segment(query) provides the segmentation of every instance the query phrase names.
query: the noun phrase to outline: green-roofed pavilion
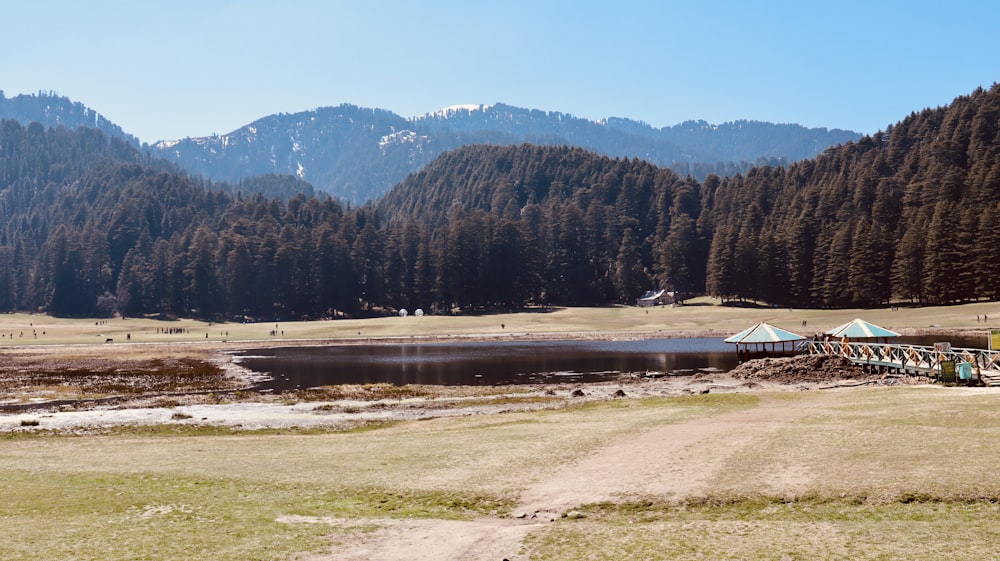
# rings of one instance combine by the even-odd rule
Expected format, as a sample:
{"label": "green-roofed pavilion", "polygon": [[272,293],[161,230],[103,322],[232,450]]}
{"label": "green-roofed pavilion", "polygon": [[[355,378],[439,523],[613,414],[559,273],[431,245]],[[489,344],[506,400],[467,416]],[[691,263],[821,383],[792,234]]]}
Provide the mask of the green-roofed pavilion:
{"label": "green-roofed pavilion", "polygon": [[804,340],[805,337],[774,326],[765,322],[761,322],[725,339],[724,342],[736,345],[737,352],[741,360],[766,356],[777,356],[793,354],[797,351],[795,343]]}
{"label": "green-roofed pavilion", "polygon": [[845,337],[851,340],[886,340],[893,337],[900,337],[900,334],[885,328],[870,323],[859,318],[852,320],[825,333],[836,339],[841,339]]}

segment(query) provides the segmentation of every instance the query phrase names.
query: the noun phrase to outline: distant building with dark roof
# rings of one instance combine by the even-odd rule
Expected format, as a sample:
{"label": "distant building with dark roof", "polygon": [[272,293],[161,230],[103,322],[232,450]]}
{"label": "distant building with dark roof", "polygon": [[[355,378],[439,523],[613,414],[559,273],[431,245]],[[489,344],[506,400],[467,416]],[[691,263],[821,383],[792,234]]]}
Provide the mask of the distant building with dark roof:
{"label": "distant building with dark roof", "polygon": [[664,290],[659,290],[657,291],[646,291],[641,297],[637,299],[636,305],[640,307],[650,307],[660,305],[673,304],[675,301],[674,292],[668,292]]}

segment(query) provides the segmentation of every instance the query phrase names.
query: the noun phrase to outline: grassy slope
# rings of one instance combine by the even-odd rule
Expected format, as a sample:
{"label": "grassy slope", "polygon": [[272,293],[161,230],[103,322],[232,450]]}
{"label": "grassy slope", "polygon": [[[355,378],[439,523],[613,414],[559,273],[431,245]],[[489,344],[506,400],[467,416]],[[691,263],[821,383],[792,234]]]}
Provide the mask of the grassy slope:
{"label": "grassy slope", "polygon": [[592,506],[584,519],[564,523],[529,537],[529,549],[536,559],[970,559],[989,557],[1000,533],[996,524],[1000,483],[991,475],[993,459],[999,450],[995,395],[944,389],[883,389],[841,394],[835,404],[815,411],[806,422],[787,427],[778,434],[733,451],[729,464],[716,477],[713,496],[689,498],[686,504],[668,504],[656,501]]}
{"label": "grassy slope", "polygon": [[[617,402],[567,411],[414,422],[369,432],[344,434],[211,436],[7,436],[0,443],[0,525],[7,530],[0,544],[0,558],[12,561],[43,558],[56,560],[285,559],[297,552],[329,548],[329,538],[350,540],[353,529],[276,522],[284,514],[349,517],[411,516],[447,519],[506,513],[516,504],[518,489],[612,439],[649,425],[698,419],[707,423],[716,412],[752,406],[745,396],[703,396],[678,400]],[[1000,426],[993,393],[956,389],[912,389],[848,391],[818,405],[813,393],[789,400],[789,406],[815,407],[806,420],[735,449],[715,477],[715,495],[667,503],[660,499],[589,507],[586,518],[542,526],[530,535],[526,547],[532,559],[783,559],[986,558],[996,540],[1000,484],[989,476],[1000,453]],[[858,316],[894,328],[986,329],[975,317],[987,313],[1000,319],[1000,305],[985,303],[943,308],[841,311],[725,308],[707,304],[644,311],[632,308],[571,309],[512,315],[370,319],[278,324],[279,338],[301,339],[607,332],[735,331],[762,319],[796,331],[825,330]],[[0,316],[0,345],[40,343],[98,343],[132,334],[132,342],[229,341],[267,340],[275,324],[211,325],[193,321],[161,322],[141,319],[73,320],[15,314]],[[156,334],[163,326],[189,329],[185,335]]]}
{"label": "grassy slope", "polygon": [[[610,441],[654,424],[689,422],[711,423],[714,414],[756,406],[757,397],[744,394],[603,403],[563,411],[412,422],[368,432],[314,435],[9,437],[0,442],[0,522],[7,532],[0,544],[0,558],[11,561],[43,558],[53,560],[285,559],[297,551],[322,550],[333,540],[350,540],[357,528],[276,522],[280,515],[340,516],[355,519],[389,516],[449,519],[509,513],[524,485],[558,473],[559,468]],[[987,558],[1000,533],[995,526],[1000,483],[990,476],[1000,449],[1000,419],[993,392],[940,388],[885,388],[828,394],[819,392],[771,397],[808,410],[804,420],[756,436],[727,451],[726,460],[712,476],[712,494],[673,498],[653,497],[585,508],[586,517],[537,527],[526,541],[530,559],[939,559]],[[709,440],[689,453],[715,449]]]}
{"label": "grassy slope", "polygon": [[[946,307],[856,310],[814,310],[722,307],[710,299],[698,299],[685,306],[642,309],[632,307],[556,309],[550,312],[464,316],[385,317],[372,319],[246,324],[211,324],[190,320],[166,322],[139,318],[99,320],[87,319],[74,320],[23,314],[0,314],[0,346],[36,344],[103,343],[109,338],[120,344],[131,334],[131,342],[232,341],[295,339],[363,339],[385,337],[534,334],[603,332],[644,333],[649,334],[707,330],[733,333],[760,321],[768,321],[780,327],[807,335],[832,328],[858,317],[891,328],[986,329],[986,323],[977,323],[977,317],[992,315],[1000,322],[1000,303],[980,303]],[[156,332],[166,328],[183,328],[186,333],[169,335]],[[277,337],[269,335],[271,330],[277,330]]]}

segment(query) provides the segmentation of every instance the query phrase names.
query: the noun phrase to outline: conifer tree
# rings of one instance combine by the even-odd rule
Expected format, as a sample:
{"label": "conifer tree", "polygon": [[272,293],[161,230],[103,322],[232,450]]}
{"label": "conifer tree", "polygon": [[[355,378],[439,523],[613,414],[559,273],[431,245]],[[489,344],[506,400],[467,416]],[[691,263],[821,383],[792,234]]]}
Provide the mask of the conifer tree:
{"label": "conifer tree", "polygon": [[960,296],[956,284],[955,265],[961,257],[957,249],[957,238],[955,226],[956,213],[954,204],[947,200],[941,200],[936,205],[926,233],[926,237],[923,268],[923,292],[930,302],[936,304],[944,304],[956,302]]}
{"label": "conifer tree", "polygon": [[638,242],[632,228],[627,227],[623,234],[615,264],[613,277],[615,288],[620,302],[625,303],[633,302],[639,296],[650,286],[650,281],[642,264]]}

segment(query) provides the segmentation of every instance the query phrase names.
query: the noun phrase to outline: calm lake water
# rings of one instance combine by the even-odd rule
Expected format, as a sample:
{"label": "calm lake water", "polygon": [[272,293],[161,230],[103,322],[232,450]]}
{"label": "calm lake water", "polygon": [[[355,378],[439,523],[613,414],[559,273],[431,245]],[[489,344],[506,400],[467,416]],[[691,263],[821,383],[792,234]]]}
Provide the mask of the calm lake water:
{"label": "calm lake water", "polygon": [[[728,371],[738,364],[733,345],[725,344],[721,338],[678,338],[631,341],[566,341],[344,345],[317,347],[282,347],[247,351],[238,355],[242,365],[271,378],[258,384],[259,389],[284,390],[335,384],[371,384],[375,383],[449,385],[493,385],[565,382],[585,383],[611,380],[623,373],[637,372],[676,376],[693,374],[700,371]],[[904,337],[899,343],[930,345],[940,338]],[[951,339],[954,347],[979,347],[986,345],[984,341]]]}

